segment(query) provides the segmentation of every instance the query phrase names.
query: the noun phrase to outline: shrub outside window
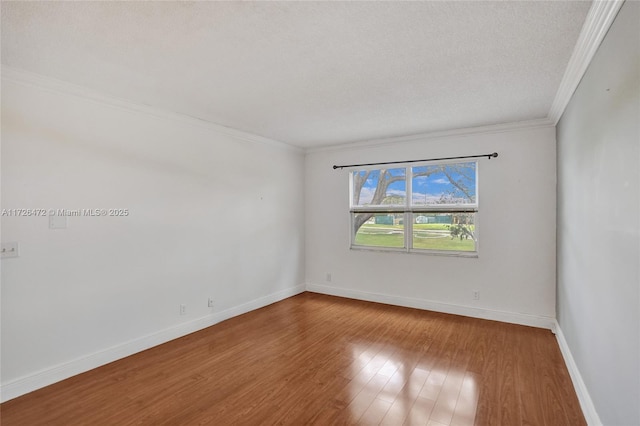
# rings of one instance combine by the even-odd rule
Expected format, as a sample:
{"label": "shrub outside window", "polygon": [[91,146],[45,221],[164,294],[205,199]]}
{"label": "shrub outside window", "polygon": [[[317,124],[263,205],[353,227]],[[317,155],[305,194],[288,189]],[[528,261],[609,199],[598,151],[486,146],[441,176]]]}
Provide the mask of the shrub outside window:
{"label": "shrub outside window", "polygon": [[466,255],[476,255],[478,243],[477,220],[478,205],[477,162],[452,162],[404,167],[360,169],[350,173],[351,248]]}

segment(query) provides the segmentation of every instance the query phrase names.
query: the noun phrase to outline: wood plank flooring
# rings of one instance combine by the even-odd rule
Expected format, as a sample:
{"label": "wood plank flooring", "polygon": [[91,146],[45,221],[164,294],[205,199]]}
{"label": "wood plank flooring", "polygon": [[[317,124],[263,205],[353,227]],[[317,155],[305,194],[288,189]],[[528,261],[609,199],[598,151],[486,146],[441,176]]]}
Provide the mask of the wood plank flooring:
{"label": "wood plank flooring", "polygon": [[305,425],[361,424],[366,425],[534,425],[561,426],[586,424],[553,333],[547,330],[307,293],[302,294],[77,376],[4,403],[0,407],[2,425],[268,425],[272,424]]}

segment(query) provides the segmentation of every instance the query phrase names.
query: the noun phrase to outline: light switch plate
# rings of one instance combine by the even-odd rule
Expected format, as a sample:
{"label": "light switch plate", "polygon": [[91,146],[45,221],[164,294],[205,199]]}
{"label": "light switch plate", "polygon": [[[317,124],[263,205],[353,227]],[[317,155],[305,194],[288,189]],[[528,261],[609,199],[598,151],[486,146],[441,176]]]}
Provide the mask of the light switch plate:
{"label": "light switch plate", "polygon": [[7,258],[18,257],[19,255],[19,246],[17,242],[3,242],[0,247],[1,253],[1,257],[2,259]]}

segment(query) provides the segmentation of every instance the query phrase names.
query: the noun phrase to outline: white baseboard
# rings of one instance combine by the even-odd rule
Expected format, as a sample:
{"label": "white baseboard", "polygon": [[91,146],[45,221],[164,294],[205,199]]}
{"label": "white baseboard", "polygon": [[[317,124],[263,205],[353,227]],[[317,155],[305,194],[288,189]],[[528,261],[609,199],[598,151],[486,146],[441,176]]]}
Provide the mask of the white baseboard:
{"label": "white baseboard", "polygon": [[307,283],[306,287],[307,291],[361,300],[407,307],[478,318],[492,320],[553,330],[555,325],[555,318],[542,316],[493,310],[467,306],[449,304],[422,299],[367,292],[362,291],[315,284]]}
{"label": "white baseboard", "polygon": [[0,385],[0,400],[4,402],[17,397],[76,375],[150,348],[203,329],[225,320],[277,302],[305,291],[305,285],[301,284],[291,288],[286,289],[261,297],[231,308],[183,323],[88,355],[77,358],[68,362],[44,369]]}
{"label": "white baseboard", "polygon": [[556,322],[555,326],[556,330],[556,338],[571,378],[584,415],[588,425],[591,426],[602,426],[602,423],[598,415],[592,400],[569,348],[568,344],[558,323]]}

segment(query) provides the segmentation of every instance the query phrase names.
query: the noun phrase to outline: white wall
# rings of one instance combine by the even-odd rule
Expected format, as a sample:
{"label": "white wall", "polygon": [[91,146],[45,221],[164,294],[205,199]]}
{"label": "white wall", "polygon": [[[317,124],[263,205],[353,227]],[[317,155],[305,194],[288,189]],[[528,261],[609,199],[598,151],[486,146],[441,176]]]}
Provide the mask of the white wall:
{"label": "white wall", "polygon": [[[376,146],[328,149],[309,153],[306,158],[306,279],[310,290],[411,306],[549,327],[555,317],[555,141],[554,128],[548,126],[503,132],[463,135]],[[428,255],[350,250],[349,231],[348,170],[333,170],[332,165],[415,159],[499,152],[499,158],[479,161],[479,258],[448,257]],[[480,300],[472,301],[472,290],[480,290]],[[326,273],[331,273],[331,283],[326,280]]]}
{"label": "white wall", "polygon": [[640,218],[640,38],[638,30],[640,21],[640,3],[627,1],[621,9],[609,32],[597,52],[558,125],[557,131],[558,147],[558,321],[576,365],[601,421],[606,425],[635,425],[640,424]]}
{"label": "white wall", "polygon": [[[283,144],[251,142],[231,136],[204,123],[143,108],[127,109],[48,89],[47,82],[14,72],[2,81],[2,208],[80,209],[85,208],[127,208],[129,217],[70,217],[67,229],[49,230],[47,217],[2,217],[2,241],[18,241],[21,257],[2,260],[2,386],[5,399],[188,332],[303,290],[304,278],[304,160],[301,152]],[[187,304],[187,315],[179,316],[179,304]],[[215,297],[215,308],[207,308],[207,297]]]}

